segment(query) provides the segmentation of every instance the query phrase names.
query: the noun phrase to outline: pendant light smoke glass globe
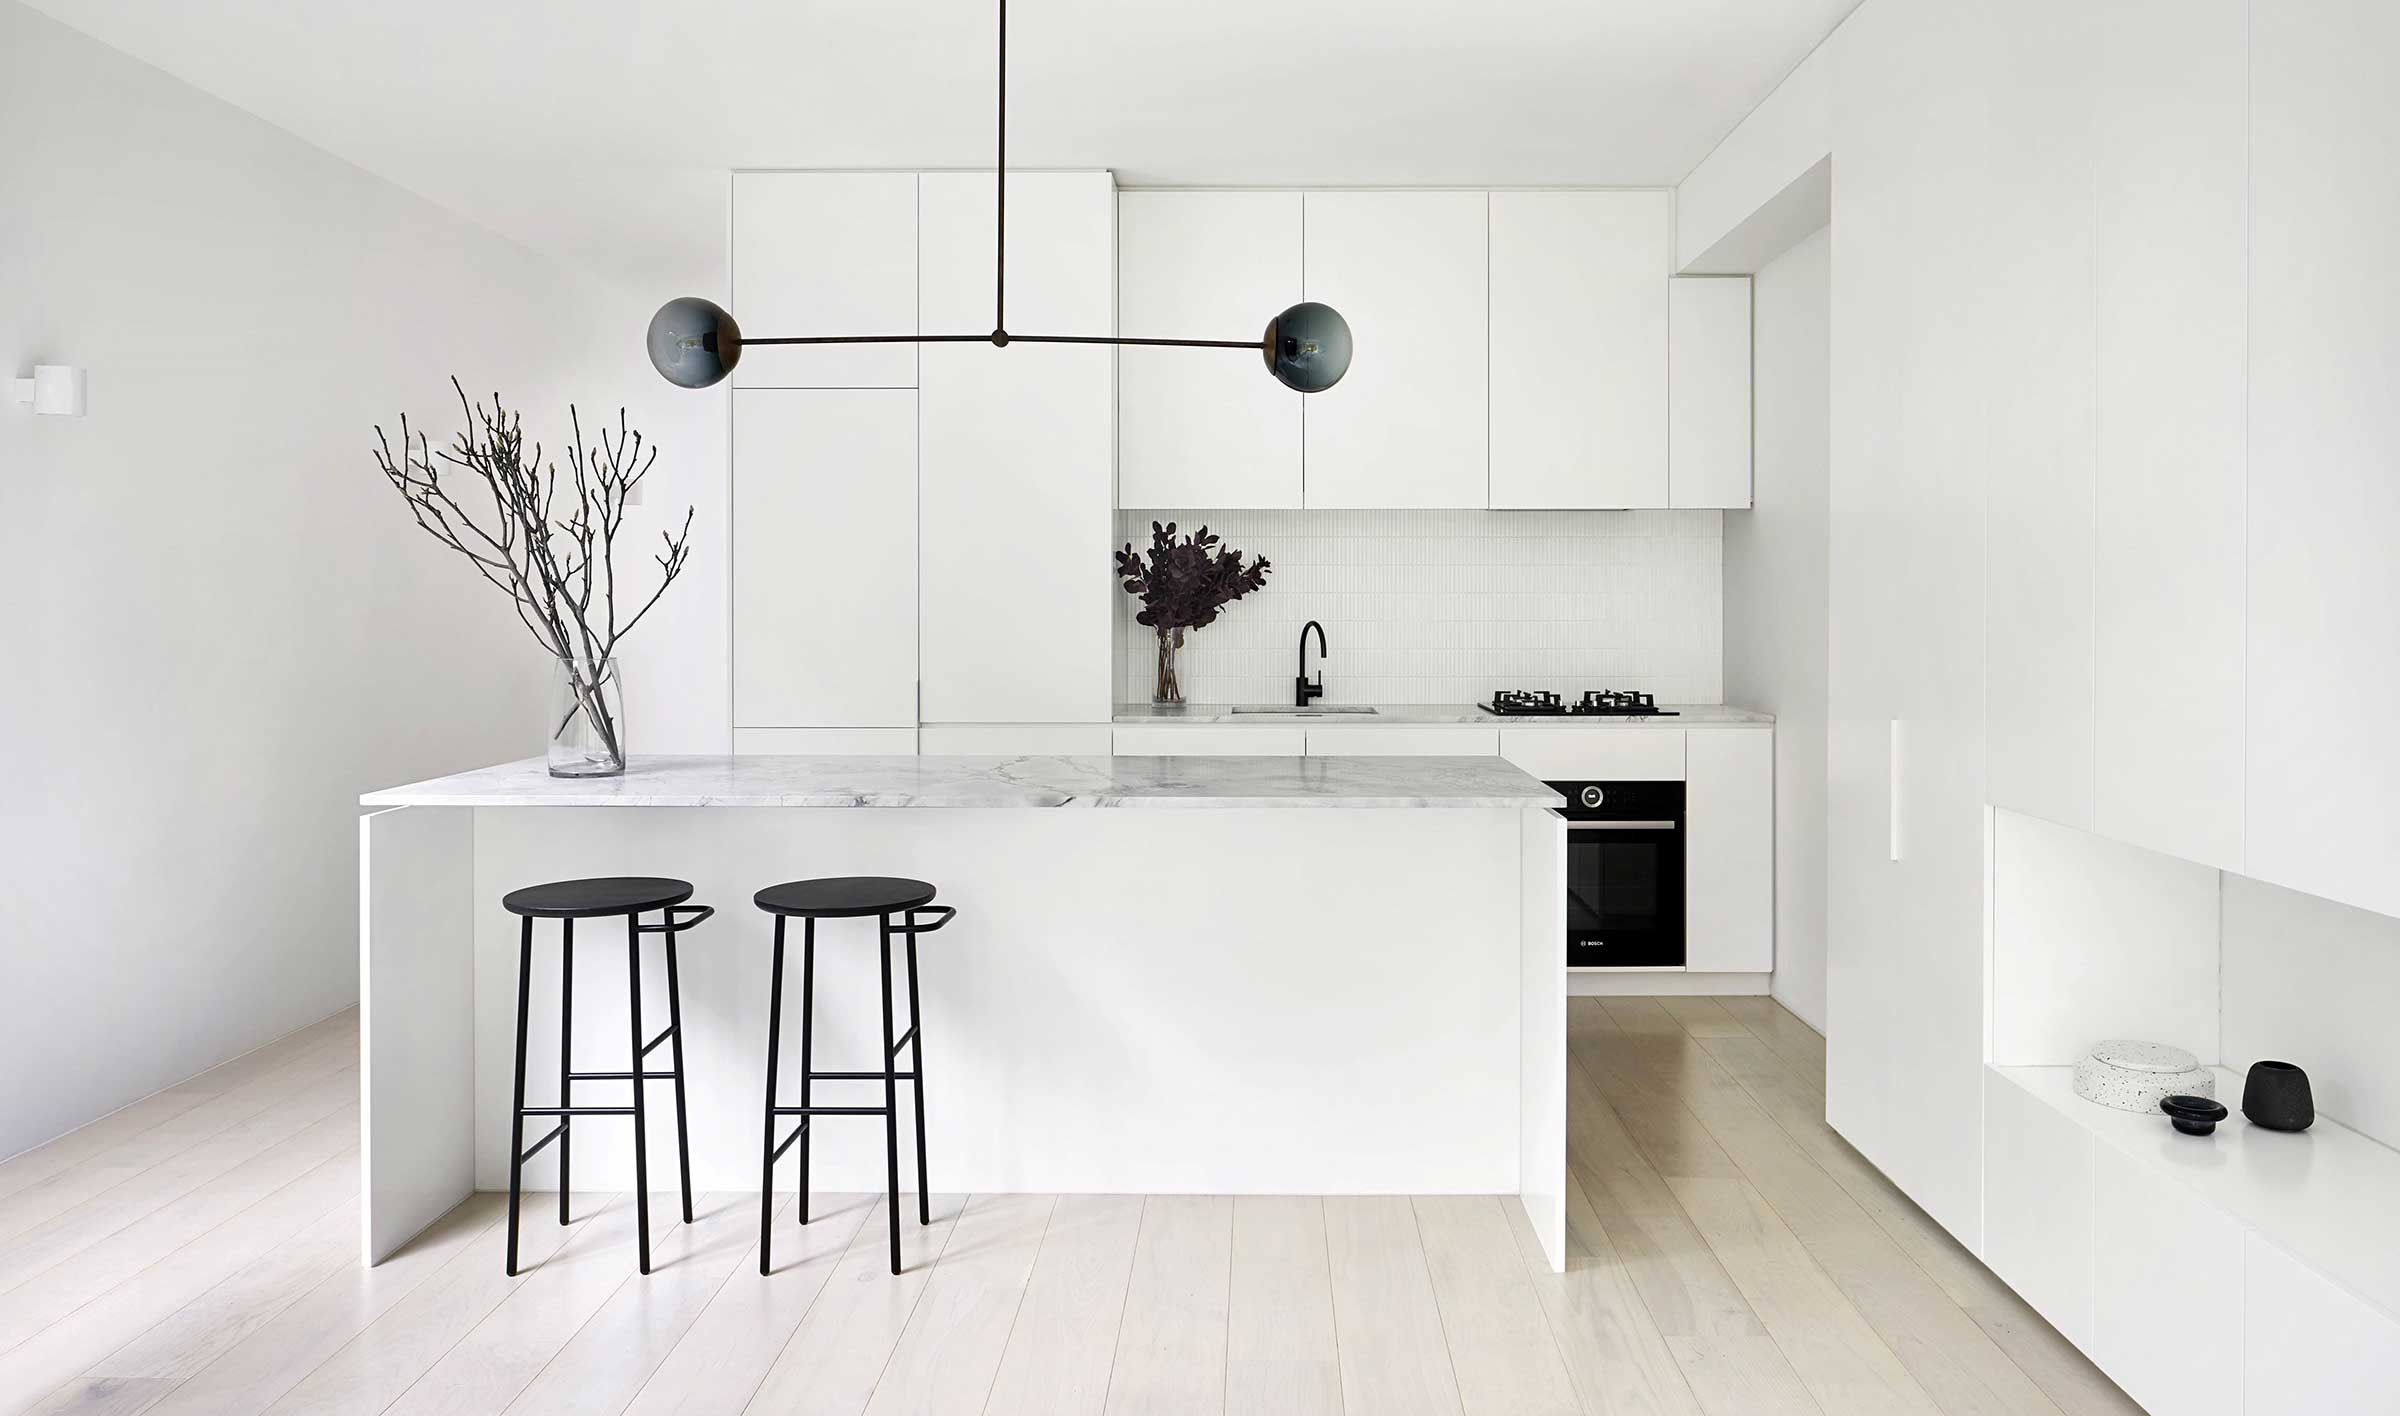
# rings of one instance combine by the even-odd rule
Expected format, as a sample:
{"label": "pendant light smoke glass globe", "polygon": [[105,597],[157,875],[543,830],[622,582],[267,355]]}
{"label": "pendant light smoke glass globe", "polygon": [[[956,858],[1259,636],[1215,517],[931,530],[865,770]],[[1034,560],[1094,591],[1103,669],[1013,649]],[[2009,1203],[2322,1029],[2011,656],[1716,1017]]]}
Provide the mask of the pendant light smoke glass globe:
{"label": "pendant light smoke glass globe", "polygon": [[1302,393],[1321,392],[1334,386],[1345,375],[1352,356],[1352,334],[1343,316],[1325,304],[1305,301],[1287,309],[1270,322],[1265,333],[1265,363],[1274,376],[1286,386]]}
{"label": "pendant light smoke glass globe", "polygon": [[670,382],[684,388],[705,388],[722,380],[738,364],[741,348],[740,327],[729,313],[708,300],[683,296],[661,306],[649,323],[646,340],[648,356],[658,372]]}

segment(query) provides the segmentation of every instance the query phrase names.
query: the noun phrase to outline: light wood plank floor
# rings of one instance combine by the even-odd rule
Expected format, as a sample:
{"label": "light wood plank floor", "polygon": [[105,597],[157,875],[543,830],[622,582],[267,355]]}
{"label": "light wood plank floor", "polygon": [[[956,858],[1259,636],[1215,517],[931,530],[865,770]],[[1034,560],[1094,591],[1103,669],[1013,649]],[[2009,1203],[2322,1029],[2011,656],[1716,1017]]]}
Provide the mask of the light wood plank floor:
{"label": "light wood plank floor", "polygon": [[566,1228],[529,1195],[524,1276],[502,1274],[501,1197],[478,1195],[380,1268],[357,1266],[356,1016],[345,1013],[0,1165],[0,1412],[93,1413],[917,1413],[1558,1416],[1940,1413],[1944,1416],[2100,1416],[2138,1408],[1824,1125],[1823,1039],[1770,1000],[1573,1000],[1570,1009],[1570,1268],[1548,1273],[1514,1201],[1488,1197],[937,1196],[932,1226],[904,1225],[906,1275],[887,1274],[879,1196],[820,1196],[810,1226],[781,1207],[772,1278],[755,1273],[754,1196],[707,1194],[686,1226],[671,1199],[653,1207],[655,1274],[633,1271],[630,1196],[582,1195]]}

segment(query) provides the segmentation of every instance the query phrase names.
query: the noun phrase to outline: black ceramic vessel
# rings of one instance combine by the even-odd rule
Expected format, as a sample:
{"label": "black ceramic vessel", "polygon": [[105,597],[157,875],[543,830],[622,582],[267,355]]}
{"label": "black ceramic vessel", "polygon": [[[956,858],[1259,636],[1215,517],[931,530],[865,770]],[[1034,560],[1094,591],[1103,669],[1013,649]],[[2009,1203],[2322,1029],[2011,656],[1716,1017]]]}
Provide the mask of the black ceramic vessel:
{"label": "black ceramic vessel", "polygon": [[2254,1063],[2247,1073],[2241,1109],[2251,1123],[2271,1130],[2295,1132],[2307,1129],[2314,1121],[2313,1097],[2307,1073],[2297,1065],[2282,1061],[2264,1060]]}
{"label": "black ceramic vessel", "polygon": [[2212,1134],[2219,1122],[2227,1118],[2228,1112],[2223,1105],[2210,1098],[2178,1094],[2165,1097],[2160,1102],[2161,1110],[2168,1115],[2177,1131],[2190,1135],[2203,1136]]}

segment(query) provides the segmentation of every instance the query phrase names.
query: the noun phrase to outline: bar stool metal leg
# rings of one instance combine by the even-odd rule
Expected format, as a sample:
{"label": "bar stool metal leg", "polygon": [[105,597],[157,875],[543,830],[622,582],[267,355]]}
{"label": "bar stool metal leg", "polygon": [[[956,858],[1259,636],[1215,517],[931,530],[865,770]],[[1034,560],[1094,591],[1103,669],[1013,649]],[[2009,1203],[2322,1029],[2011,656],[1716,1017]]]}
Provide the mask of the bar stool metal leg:
{"label": "bar stool metal leg", "polygon": [[922,1052],[922,1021],[917,978],[915,931],[912,927],[906,935],[907,984],[910,1024],[909,1032],[914,1103],[914,1115],[920,1226],[930,1225],[927,1174]]}
{"label": "bar stool metal leg", "polygon": [[629,1017],[630,1021],[635,1184],[639,1272],[645,1275],[651,1272],[650,1245],[647,1206],[645,1085],[642,1079],[644,1045],[641,1020],[640,928],[638,915],[627,915]]}
{"label": "bar stool metal leg", "polygon": [[688,1125],[684,1073],[684,1047],[680,1019],[679,986],[675,932],[670,931],[664,937],[667,972],[674,1075],[673,1086],[677,1116],[677,1139],[683,1222],[688,1225],[694,1222],[688,1138]]}
{"label": "bar stool metal leg", "polygon": [[884,1085],[884,1117],[887,1135],[887,1204],[889,1224],[890,1270],[895,1277],[901,1273],[900,1222],[898,1207],[898,1176],[896,1091],[897,1085],[894,1070],[893,989],[890,915],[886,914],[878,918],[881,972],[882,1026],[882,1073]]}
{"label": "bar stool metal leg", "polygon": [[523,1154],[523,1134],[531,953],[534,921],[529,916],[522,919],[518,999],[517,1004],[510,1179],[507,1224],[506,1273],[513,1278],[518,1272],[519,1207],[521,1194]]}
{"label": "bar stool metal leg", "polygon": [[563,1111],[558,1120],[558,1221],[563,1226],[570,1222],[569,1216],[571,1116],[563,1113],[572,1107],[572,1036],[574,921],[571,917],[563,920],[559,1105]]}
{"label": "bar stool metal leg", "polygon": [[801,1040],[802,1081],[800,1103],[804,1111],[800,1119],[797,1212],[798,1222],[805,1226],[810,1220],[811,1156],[812,1127],[804,1109],[812,1105],[813,1053],[813,972],[815,919],[804,919]]}
{"label": "bar stool metal leg", "polygon": [[763,1127],[759,1267],[760,1275],[767,1276],[771,1270],[772,1175],[777,1154],[776,1129],[776,1105],[785,932],[785,918],[778,914],[774,921],[774,942],[770,994],[770,1011]]}

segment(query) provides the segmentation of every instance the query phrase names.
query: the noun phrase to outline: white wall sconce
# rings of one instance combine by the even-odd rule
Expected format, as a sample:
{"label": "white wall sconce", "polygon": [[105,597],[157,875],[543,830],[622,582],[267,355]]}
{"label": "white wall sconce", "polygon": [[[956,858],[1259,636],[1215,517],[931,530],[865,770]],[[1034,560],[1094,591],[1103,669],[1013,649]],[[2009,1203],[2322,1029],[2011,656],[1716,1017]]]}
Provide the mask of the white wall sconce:
{"label": "white wall sconce", "polygon": [[36,413],[45,415],[82,416],[85,411],[86,371],[80,367],[44,364],[35,366],[33,377],[12,380],[14,401],[31,405]]}

